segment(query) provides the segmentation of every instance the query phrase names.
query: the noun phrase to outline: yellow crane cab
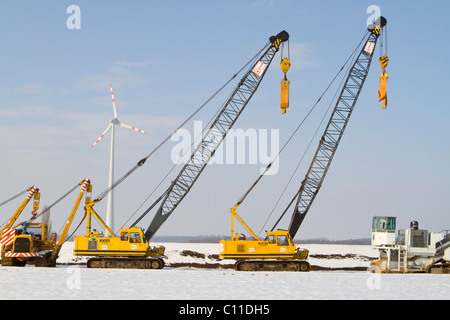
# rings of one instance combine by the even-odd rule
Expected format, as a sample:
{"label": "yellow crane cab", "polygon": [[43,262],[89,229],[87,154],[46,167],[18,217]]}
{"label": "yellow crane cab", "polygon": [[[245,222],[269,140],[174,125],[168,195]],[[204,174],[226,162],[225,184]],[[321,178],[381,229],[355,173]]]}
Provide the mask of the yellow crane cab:
{"label": "yellow crane cab", "polygon": [[142,229],[134,227],[132,228],[128,228],[120,229],[120,236],[106,236],[101,232],[94,229],[88,236],[75,236],[75,246],[74,251],[75,255],[86,256],[127,256],[129,257],[134,256],[139,257],[156,256],[157,254],[152,252],[156,249],[151,247],[150,247],[147,240],[146,240]]}
{"label": "yellow crane cab", "polygon": [[[86,235],[74,237],[75,246],[73,251],[75,256],[91,256],[87,262],[87,268],[110,268],[133,269],[162,269],[164,266],[163,256],[165,251],[165,246],[158,246],[151,247],[142,228],[135,227],[127,228],[121,228],[118,237],[112,231],[95,211],[93,208],[97,201],[92,201],[87,204],[85,208],[85,213],[87,221],[86,226]],[[106,235],[103,233],[91,228],[92,214],[106,231]]]}

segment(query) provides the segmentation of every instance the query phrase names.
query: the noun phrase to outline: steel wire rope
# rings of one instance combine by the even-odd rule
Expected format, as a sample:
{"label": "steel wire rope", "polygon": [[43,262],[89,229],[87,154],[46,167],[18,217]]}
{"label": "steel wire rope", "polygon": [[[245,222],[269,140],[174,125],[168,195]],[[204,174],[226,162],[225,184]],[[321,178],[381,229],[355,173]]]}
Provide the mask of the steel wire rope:
{"label": "steel wire rope", "polygon": [[[345,80],[345,77],[343,77],[340,84],[337,89],[324,114],[320,122],[317,127],[315,132],[302,156],[290,178],[273,208],[258,234],[259,235],[265,226],[275,210],[282,198],[298,169],[312,144],[315,140],[316,136],[332,106],[340,90],[342,85]],[[287,211],[299,194],[301,190],[298,190],[281,215],[271,230],[272,232],[278,224],[282,219]],[[348,72],[350,65],[347,70]],[[353,53],[356,54],[356,51]]]}
{"label": "steel wire rope", "polygon": [[[191,148],[185,151],[180,158],[177,163],[175,163],[169,171],[158,184],[142,203],[135,211],[123,224],[121,228],[130,221],[148,200],[156,191],[160,186],[168,177],[172,171],[176,168],[188,153],[194,146],[204,138],[204,134],[207,130],[211,123],[217,116],[220,111],[223,107],[226,102],[224,102],[211,118],[208,122],[203,128],[201,133],[198,137],[194,137],[194,139],[190,146]],[[170,190],[170,185],[169,188],[156,200],[154,202],[133,224],[131,227],[133,227],[143,219],[154,207],[158,203],[164,198],[164,196],[168,194]]]}
{"label": "steel wire rope", "polygon": [[[66,238],[63,242],[61,246],[62,248],[62,245],[68,241],[75,233],[79,228],[85,219],[86,217],[86,215],[84,215],[82,219],[78,225],[69,237],[66,237]],[[60,233],[62,228],[61,228],[59,232]]]}
{"label": "steel wire rope", "polygon": [[[318,132],[324,121],[326,116],[331,108],[331,107],[345,80],[344,76],[340,84],[337,88],[335,93],[329,104],[329,105],[320,122],[316,129],[316,130],[309,143],[301,158],[294,171],[282,192],[265,222],[261,228],[258,234],[259,235],[264,228],[268,221],[271,217],[274,211],[278,205],[287,189],[304,158],[309,149],[316,137]],[[272,228],[271,231],[273,231],[278,224],[282,219],[294,201],[298,196],[301,190],[298,190]],[[362,39],[352,53],[343,66],[340,71],[344,68],[347,63],[354,58],[358,51],[357,51],[360,47],[368,32],[365,32]],[[347,69],[347,74],[351,66],[349,65]]]}
{"label": "steel wire rope", "polygon": [[22,191],[10,198],[1,203],[0,202],[0,207],[15,199],[20,196],[24,194],[29,190],[27,189],[26,189]]}
{"label": "steel wire rope", "polygon": [[[0,202],[0,207],[6,204],[20,196],[24,194],[28,191],[28,189],[24,189],[26,190],[22,191],[19,193],[8,199],[1,203]],[[6,224],[9,219],[8,217],[2,224],[0,224],[1,227],[2,225],[2,229],[5,224]]]}
{"label": "steel wire rope", "polygon": [[13,227],[14,228],[21,224],[25,223],[29,223],[31,221],[36,219],[41,216],[45,213],[47,212],[53,207],[61,201],[77,188],[80,184],[78,183],[73,187],[71,189],[58,199],[49,206],[45,208],[42,212],[38,214],[34,217],[18,224]]}

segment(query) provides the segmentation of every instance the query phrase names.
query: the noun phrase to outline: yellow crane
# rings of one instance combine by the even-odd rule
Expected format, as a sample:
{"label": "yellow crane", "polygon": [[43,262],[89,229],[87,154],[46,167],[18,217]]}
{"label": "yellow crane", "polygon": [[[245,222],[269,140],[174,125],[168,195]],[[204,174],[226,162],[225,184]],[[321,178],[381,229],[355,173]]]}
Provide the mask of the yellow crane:
{"label": "yellow crane", "polygon": [[[145,237],[142,229],[136,227],[120,229],[120,237],[115,236],[113,231],[110,229],[93,208],[98,201],[94,200],[87,203],[85,208],[86,228],[86,236],[74,236],[75,245],[74,250],[74,256],[94,256],[88,259],[87,264],[87,268],[112,268],[135,269],[162,269],[165,261],[161,258],[164,254],[165,250],[164,246],[155,247],[151,247]],[[92,228],[92,217],[96,218],[101,225],[106,230],[107,236]]]}
{"label": "yellow crane", "polygon": [[[230,209],[232,218],[231,221],[231,240],[220,240],[220,257],[223,259],[237,259],[235,266],[235,270],[240,271],[301,271],[305,272],[310,270],[310,265],[306,260],[309,253],[307,249],[297,248],[292,238],[287,230],[268,231],[265,240],[261,240],[248,226],[236,212],[236,210],[241,203],[237,203],[234,207]],[[241,236],[234,232],[234,220],[236,217],[254,238],[247,240],[245,236]]]}
{"label": "yellow crane", "polygon": [[33,187],[25,200],[5,226],[2,232],[1,242],[2,246],[2,258],[1,262],[3,266],[24,266],[28,263],[32,263],[36,266],[41,267],[52,267],[56,266],[56,260],[61,249],[83,196],[87,189],[91,187],[89,179],[85,179],[79,183],[82,187],[71,212],[65,224],[58,241],[56,241],[56,234],[50,237],[47,223],[42,223],[24,222],[21,228],[17,229],[18,225],[12,226],[34,193],[35,201],[33,208],[32,221],[36,216],[38,208],[37,204],[40,197],[38,189]]}
{"label": "yellow crane", "polygon": [[[240,271],[310,271],[310,265],[306,260],[309,254],[308,250],[297,248],[293,240],[299,228],[310,208],[322,185],[352,112],[368,74],[374,51],[380,32],[387,22],[384,17],[380,17],[374,24],[368,27],[368,35],[350,69],[336,104],[304,180],[302,182],[300,188],[271,231],[266,231],[266,237],[263,241],[254,233],[236,212],[237,209],[271,166],[271,163],[246,193],[231,210],[231,240],[220,240],[220,258],[237,260],[235,264],[235,270]],[[296,204],[288,230],[273,230],[295,200]],[[247,240],[245,236],[241,237],[234,232],[234,221],[236,217],[249,232],[254,239]],[[282,63],[282,70],[286,74],[288,65]],[[288,140],[287,144],[300,127],[297,128]]]}

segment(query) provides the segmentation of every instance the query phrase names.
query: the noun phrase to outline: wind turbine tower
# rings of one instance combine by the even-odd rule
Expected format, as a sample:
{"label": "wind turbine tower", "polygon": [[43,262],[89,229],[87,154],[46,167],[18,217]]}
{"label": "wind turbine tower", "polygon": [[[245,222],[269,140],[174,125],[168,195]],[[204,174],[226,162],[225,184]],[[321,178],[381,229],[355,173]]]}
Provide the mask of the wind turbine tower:
{"label": "wind turbine tower", "polygon": [[134,127],[126,124],[119,121],[117,114],[112,86],[110,85],[112,101],[114,118],[111,120],[106,129],[94,143],[91,147],[92,148],[100,141],[109,130],[111,130],[111,136],[110,159],[108,193],[107,212],[106,219],[106,223],[110,229],[114,231],[114,206],[113,191],[111,188],[114,181],[114,146],[115,128],[116,126],[123,127],[136,131],[145,134],[149,133]]}

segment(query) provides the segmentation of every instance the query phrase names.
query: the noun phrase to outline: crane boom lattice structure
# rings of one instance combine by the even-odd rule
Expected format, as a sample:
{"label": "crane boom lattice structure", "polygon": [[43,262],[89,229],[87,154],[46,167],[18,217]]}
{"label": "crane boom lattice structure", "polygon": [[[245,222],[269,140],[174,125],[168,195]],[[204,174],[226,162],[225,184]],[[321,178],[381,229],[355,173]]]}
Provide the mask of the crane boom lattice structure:
{"label": "crane boom lattice structure", "polygon": [[374,27],[369,35],[364,45],[350,70],[334,109],[306,175],[301,184],[294,213],[291,220],[289,228],[289,232],[292,238],[295,236],[299,228],[310,208],[323,182],[344,132],[360,93],[368,74],[377,40],[379,36],[379,27]]}
{"label": "crane boom lattice structure", "polygon": [[[191,189],[197,179],[219,146],[225,138],[229,130],[234,124],[258,88],[267,70],[275,55],[278,51],[281,43],[288,41],[289,35],[286,31],[282,31],[278,35],[270,37],[270,42],[261,50],[262,54],[259,58],[258,62],[249,69],[240,81],[209,128],[185,165],[168,189],[164,198],[161,204],[145,234],[146,239],[150,240],[157,231]],[[153,206],[153,205],[143,214],[145,215]],[[143,217],[142,217],[135,224]]]}

